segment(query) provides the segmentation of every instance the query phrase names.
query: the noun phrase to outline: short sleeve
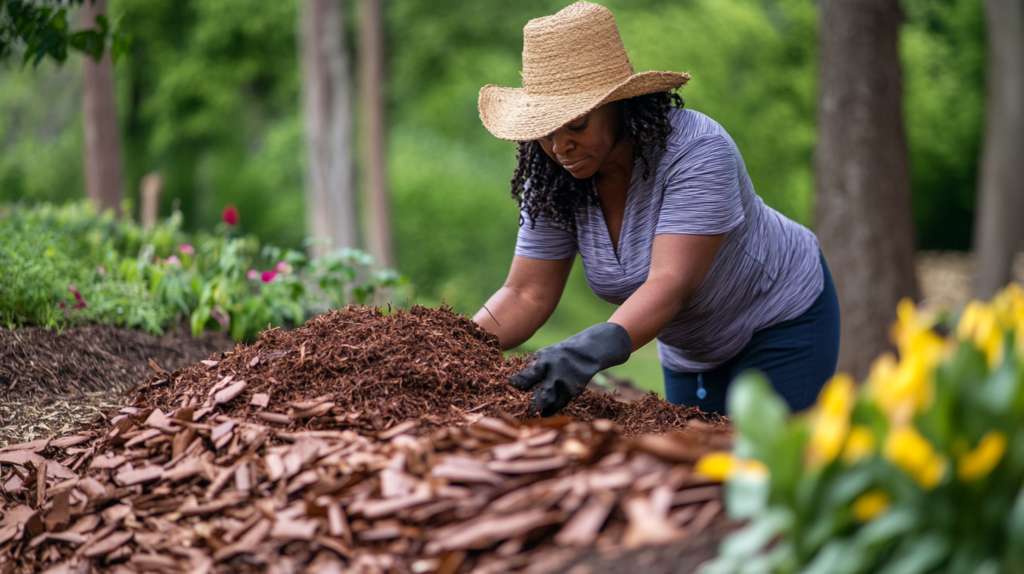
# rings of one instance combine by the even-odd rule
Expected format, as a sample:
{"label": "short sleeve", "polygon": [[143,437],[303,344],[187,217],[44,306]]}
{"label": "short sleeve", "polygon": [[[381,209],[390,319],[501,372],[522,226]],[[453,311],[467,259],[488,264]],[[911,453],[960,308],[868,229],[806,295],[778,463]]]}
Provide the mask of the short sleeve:
{"label": "short sleeve", "polygon": [[729,141],[720,135],[708,135],[694,140],[684,149],[667,173],[662,205],[655,234],[715,235],[730,231],[744,221],[744,215],[738,171],[737,153]]}
{"label": "short sleeve", "polygon": [[515,255],[531,259],[550,260],[563,259],[575,255],[577,248],[576,239],[571,231],[559,229],[549,221],[543,218],[538,218],[534,225],[529,215],[523,210],[522,215],[522,224],[519,229],[515,251]]}

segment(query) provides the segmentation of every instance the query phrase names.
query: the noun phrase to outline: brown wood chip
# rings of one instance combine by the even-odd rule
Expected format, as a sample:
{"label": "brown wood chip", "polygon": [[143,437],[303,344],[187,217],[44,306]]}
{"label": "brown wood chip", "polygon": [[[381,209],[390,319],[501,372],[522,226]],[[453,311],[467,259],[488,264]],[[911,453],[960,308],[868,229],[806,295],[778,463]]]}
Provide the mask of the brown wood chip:
{"label": "brown wood chip", "polygon": [[135,535],[131,532],[125,531],[118,531],[111,534],[105,538],[94,543],[90,543],[84,550],[83,555],[90,558],[95,558],[104,556],[112,552],[127,543]]}

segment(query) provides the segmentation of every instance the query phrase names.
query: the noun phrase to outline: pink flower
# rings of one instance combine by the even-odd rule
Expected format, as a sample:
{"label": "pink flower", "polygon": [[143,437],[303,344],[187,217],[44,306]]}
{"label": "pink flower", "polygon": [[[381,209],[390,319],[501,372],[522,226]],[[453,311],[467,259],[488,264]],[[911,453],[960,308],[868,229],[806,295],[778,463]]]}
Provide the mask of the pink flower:
{"label": "pink flower", "polygon": [[254,280],[258,279],[260,274],[257,270],[253,269],[249,269],[247,272],[246,276],[248,280]]}
{"label": "pink flower", "polygon": [[178,249],[181,254],[191,256],[195,255],[195,248],[190,244],[186,244],[179,245]]}
{"label": "pink flower", "polygon": [[63,309],[64,307],[65,309],[65,304],[62,300],[60,303],[59,301],[59,308]]}
{"label": "pink flower", "polygon": [[98,274],[102,277],[105,276],[106,270],[105,272],[105,268],[103,265],[99,265],[97,269]]}
{"label": "pink flower", "polygon": [[283,275],[289,275],[293,270],[292,266],[288,263],[284,261],[280,261],[275,267],[275,271]]}
{"label": "pink flower", "polygon": [[172,255],[166,259],[165,262],[170,265],[171,264],[181,264],[181,260],[176,256]]}
{"label": "pink flower", "polygon": [[218,306],[211,310],[211,317],[215,319],[222,327],[226,327],[229,323],[230,319],[229,315],[221,308]]}
{"label": "pink flower", "polygon": [[76,288],[72,285],[68,285],[68,290],[73,293],[77,293],[77,292]]}
{"label": "pink flower", "polygon": [[261,279],[263,283],[268,283],[274,280],[275,276],[276,276],[277,272],[273,270],[268,270],[261,273]]}
{"label": "pink flower", "polygon": [[229,204],[224,209],[222,215],[222,220],[230,226],[234,226],[238,224],[239,220],[239,213],[237,208],[233,205]]}

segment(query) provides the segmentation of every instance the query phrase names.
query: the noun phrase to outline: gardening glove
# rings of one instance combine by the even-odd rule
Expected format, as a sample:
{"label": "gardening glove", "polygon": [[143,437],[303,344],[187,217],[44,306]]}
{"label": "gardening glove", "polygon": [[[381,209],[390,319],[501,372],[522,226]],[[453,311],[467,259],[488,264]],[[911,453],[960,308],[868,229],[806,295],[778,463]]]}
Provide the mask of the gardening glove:
{"label": "gardening glove", "polygon": [[531,414],[538,412],[545,417],[552,416],[566,406],[572,399],[581,394],[594,375],[604,369],[624,363],[631,354],[632,342],[628,333],[620,324],[605,322],[593,326],[561,342],[535,352],[535,360],[526,368],[509,378],[509,384],[522,391],[536,390],[531,405]]}

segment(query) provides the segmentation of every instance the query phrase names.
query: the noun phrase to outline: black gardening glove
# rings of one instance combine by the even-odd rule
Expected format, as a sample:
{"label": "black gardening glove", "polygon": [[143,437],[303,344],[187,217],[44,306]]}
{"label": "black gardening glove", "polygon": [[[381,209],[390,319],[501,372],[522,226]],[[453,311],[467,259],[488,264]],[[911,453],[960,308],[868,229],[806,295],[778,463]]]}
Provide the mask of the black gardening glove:
{"label": "black gardening glove", "polygon": [[629,334],[622,326],[615,323],[605,322],[593,326],[563,341],[535,352],[535,360],[526,368],[509,378],[509,384],[522,391],[536,390],[530,408],[545,417],[553,415],[562,409],[575,397],[582,393],[593,376],[604,369],[624,363],[630,356],[632,344]]}

